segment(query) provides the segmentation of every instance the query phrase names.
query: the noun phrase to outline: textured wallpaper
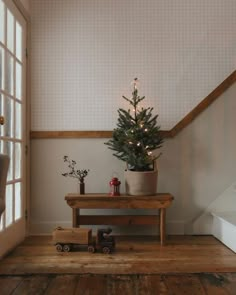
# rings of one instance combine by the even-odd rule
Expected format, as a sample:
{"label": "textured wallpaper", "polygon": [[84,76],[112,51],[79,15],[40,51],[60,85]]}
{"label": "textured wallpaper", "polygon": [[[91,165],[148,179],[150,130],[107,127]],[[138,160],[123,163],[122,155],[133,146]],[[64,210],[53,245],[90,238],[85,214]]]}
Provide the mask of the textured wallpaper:
{"label": "textured wallpaper", "polygon": [[128,107],[127,103],[122,99],[122,95],[131,95],[130,82],[137,76],[140,81],[140,95],[146,95],[145,106],[154,106],[154,113],[159,113],[159,122],[163,129],[170,129],[190,111],[231,73],[235,70],[236,60],[236,1],[230,0],[112,0],[32,0],[32,30],[31,34],[32,46],[32,93],[31,97],[32,107],[32,130],[110,130],[115,127],[117,119],[117,108]]}

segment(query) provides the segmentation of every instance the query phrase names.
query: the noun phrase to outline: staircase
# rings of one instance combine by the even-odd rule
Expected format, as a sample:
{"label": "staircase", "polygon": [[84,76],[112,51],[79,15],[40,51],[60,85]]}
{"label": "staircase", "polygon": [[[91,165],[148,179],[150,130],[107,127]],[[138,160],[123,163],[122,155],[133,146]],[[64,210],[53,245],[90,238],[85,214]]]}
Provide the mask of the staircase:
{"label": "staircase", "polygon": [[236,182],[234,182],[219,196],[210,204],[198,218],[194,220],[193,225],[193,234],[212,234],[223,243],[231,249],[236,253],[236,191]]}
{"label": "staircase", "polygon": [[212,234],[223,243],[236,253],[236,211],[230,211],[226,212],[218,212],[212,213],[213,217]]}

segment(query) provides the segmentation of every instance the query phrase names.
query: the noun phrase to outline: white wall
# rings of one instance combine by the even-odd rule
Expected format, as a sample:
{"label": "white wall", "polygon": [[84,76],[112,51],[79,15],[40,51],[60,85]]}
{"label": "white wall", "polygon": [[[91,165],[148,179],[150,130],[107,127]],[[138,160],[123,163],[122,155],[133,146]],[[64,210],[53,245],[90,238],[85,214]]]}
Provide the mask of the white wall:
{"label": "white wall", "polygon": [[[235,98],[236,92],[236,86],[235,84],[229,89],[190,125],[174,139],[167,142],[165,146],[166,150],[161,160],[164,168],[162,174],[166,182],[166,189],[171,186],[173,180],[173,193],[178,199],[181,210],[177,209],[175,213],[182,217],[185,223],[185,233],[192,232],[192,224],[213,201],[227,188],[236,180],[236,159],[235,155],[236,145],[236,132],[235,134],[236,118],[235,114],[236,108],[236,102]],[[171,177],[171,181],[166,180]]]}
{"label": "white wall", "polygon": [[[154,106],[160,115],[160,122],[163,129],[169,129],[187,113],[235,69],[235,41],[236,24],[235,20],[236,2],[217,0],[181,1],[141,0],[132,1],[98,0],[32,0],[32,126],[32,130],[110,130],[115,126],[117,117],[117,107],[123,106],[121,96],[128,93],[129,82],[137,75],[141,80],[141,93],[147,96],[147,105]],[[159,164],[159,192],[171,192],[175,197],[175,202],[168,212],[168,230],[172,233],[190,233],[192,224],[205,208],[235,180],[236,172],[236,137],[235,133],[236,89],[235,84],[188,127],[176,137],[165,142]],[[76,184],[72,180],[63,178],[61,174],[66,168],[62,159],[64,155],[68,155],[79,163],[79,168],[89,168],[91,172],[86,180],[86,192],[106,192],[113,171],[117,171],[123,184],[123,176],[124,164],[115,159],[105,145],[103,139],[56,139],[54,140],[32,140],[31,152],[31,233],[44,233],[49,232],[58,225],[68,225],[71,221],[71,212],[64,200],[65,193],[76,191]]]}
{"label": "white wall", "polygon": [[[172,208],[168,208],[167,217],[168,232],[177,234],[184,233],[191,233],[192,224],[213,201],[218,196],[236,180],[236,135],[235,131],[236,121],[236,83],[230,88],[190,125],[174,138],[166,141],[163,147],[163,154],[159,160],[159,181],[158,192],[171,192],[175,198]],[[63,161],[63,155],[69,155],[78,162],[80,168],[88,168],[92,171],[86,179],[86,192],[109,192],[108,183],[114,170],[118,173],[122,183],[122,191],[124,182],[123,176],[124,164],[113,157],[111,153],[103,143],[103,139],[54,139],[46,140],[32,140],[31,153],[32,151],[31,190],[31,233],[44,233],[49,232],[58,225],[71,225],[71,211],[64,201],[64,196],[69,192],[76,192],[76,182],[60,175],[67,169]],[[144,233],[152,233],[156,229],[151,228]]]}
{"label": "white wall", "polygon": [[122,94],[130,95],[130,82],[137,76],[141,81],[140,93],[147,97],[146,104],[154,107],[159,114],[159,121],[163,129],[170,129],[178,122],[229,75],[234,71],[236,63],[236,45],[235,40],[236,24],[235,19],[236,1],[210,0],[164,0],[50,0],[32,0],[32,126],[32,130],[111,130],[115,125],[117,114],[117,108],[124,105]]}

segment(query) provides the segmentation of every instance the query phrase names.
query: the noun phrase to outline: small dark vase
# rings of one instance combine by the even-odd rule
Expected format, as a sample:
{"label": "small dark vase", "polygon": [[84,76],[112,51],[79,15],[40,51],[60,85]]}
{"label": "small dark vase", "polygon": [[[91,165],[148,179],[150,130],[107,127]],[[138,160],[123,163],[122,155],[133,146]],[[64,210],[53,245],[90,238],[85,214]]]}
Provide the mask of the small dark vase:
{"label": "small dark vase", "polygon": [[81,195],[85,194],[85,183],[84,182],[80,182],[79,185],[80,193]]}

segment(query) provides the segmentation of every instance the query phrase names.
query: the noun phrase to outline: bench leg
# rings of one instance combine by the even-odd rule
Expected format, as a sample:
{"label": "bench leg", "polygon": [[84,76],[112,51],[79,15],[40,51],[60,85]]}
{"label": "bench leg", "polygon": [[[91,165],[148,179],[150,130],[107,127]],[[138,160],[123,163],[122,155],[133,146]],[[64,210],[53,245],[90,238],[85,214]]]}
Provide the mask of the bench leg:
{"label": "bench leg", "polygon": [[161,245],[164,245],[165,244],[166,232],[166,225],[165,221],[166,215],[166,210],[165,208],[161,208],[160,211],[160,241]]}
{"label": "bench leg", "polygon": [[72,208],[72,223],[73,227],[80,227],[79,220],[80,209],[74,208]]}

